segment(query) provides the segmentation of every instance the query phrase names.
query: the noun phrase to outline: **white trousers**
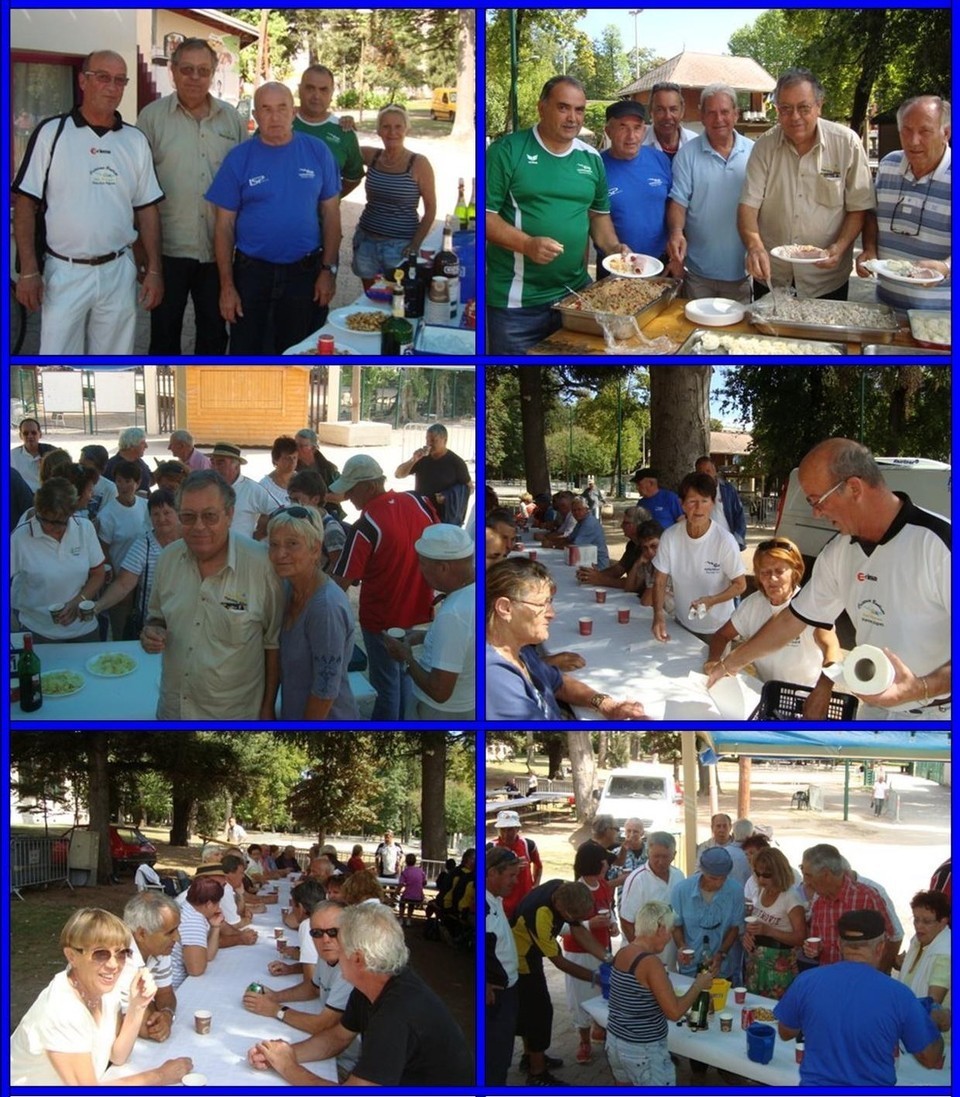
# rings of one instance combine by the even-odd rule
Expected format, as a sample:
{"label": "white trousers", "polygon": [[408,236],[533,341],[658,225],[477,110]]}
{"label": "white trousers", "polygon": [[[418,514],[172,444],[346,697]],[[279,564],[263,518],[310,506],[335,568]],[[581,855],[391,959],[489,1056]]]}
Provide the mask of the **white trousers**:
{"label": "white trousers", "polygon": [[130,250],[118,258],[97,266],[69,263],[48,254],[45,261],[40,350],[40,355],[128,355],[133,353],[136,321],[136,271]]}

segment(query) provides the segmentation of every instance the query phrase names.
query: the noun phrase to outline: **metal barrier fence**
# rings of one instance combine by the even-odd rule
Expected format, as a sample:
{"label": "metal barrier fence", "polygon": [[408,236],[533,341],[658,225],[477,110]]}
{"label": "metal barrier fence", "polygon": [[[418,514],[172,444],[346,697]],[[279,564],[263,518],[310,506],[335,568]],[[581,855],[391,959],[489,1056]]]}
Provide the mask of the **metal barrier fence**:
{"label": "metal barrier fence", "polygon": [[21,889],[28,887],[54,883],[65,883],[70,886],[68,867],[68,844],[59,838],[39,836],[19,837],[11,836],[10,841],[10,855],[11,891],[23,900]]}

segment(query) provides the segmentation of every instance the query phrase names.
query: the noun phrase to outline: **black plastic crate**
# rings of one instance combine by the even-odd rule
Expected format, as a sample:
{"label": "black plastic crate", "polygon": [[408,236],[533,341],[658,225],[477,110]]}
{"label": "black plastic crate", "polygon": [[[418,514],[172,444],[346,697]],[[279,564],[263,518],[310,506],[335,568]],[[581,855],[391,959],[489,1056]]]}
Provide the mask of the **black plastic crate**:
{"label": "black plastic crate", "polygon": [[[812,691],[812,687],[779,681],[765,682],[762,688],[760,704],[752,716],[753,720],[785,721],[802,719],[802,711],[805,700]],[[851,721],[855,719],[859,701],[854,695],[833,693],[829,701],[826,719],[833,721]]]}

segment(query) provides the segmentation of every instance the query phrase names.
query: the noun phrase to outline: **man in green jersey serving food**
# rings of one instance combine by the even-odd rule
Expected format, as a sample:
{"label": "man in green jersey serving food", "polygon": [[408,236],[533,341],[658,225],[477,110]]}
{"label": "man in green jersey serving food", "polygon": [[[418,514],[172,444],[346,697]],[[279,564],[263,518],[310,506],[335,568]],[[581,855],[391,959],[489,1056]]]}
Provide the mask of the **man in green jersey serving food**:
{"label": "man in green jersey serving food", "polygon": [[605,255],[630,250],[619,242],[610,215],[606,173],[598,152],[577,137],[583,124],[586,99],[582,85],[570,76],[554,76],[544,84],[538,104],[539,121],[533,128],[505,136],[490,146],[487,156],[486,234],[487,238],[487,353],[504,355],[524,353],[560,326],[560,315],[550,306],[573,290],[581,290],[590,280],[585,266],[588,236]]}

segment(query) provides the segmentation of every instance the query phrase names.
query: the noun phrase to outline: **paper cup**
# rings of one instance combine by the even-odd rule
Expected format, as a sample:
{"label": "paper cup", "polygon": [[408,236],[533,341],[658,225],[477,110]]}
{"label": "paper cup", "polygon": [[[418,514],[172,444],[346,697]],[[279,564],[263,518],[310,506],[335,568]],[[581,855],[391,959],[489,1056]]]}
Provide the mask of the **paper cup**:
{"label": "paper cup", "polygon": [[721,1032],[732,1032],[733,1016],[731,1013],[724,1012],[719,1015],[720,1028]]}
{"label": "paper cup", "polygon": [[694,961],[695,949],[685,948],[680,950],[679,955],[679,959],[681,966],[688,966],[692,965]]}
{"label": "paper cup", "polygon": [[593,622],[591,617],[581,617],[578,622],[579,626],[579,632],[581,636],[591,636],[593,629]]}
{"label": "paper cup", "polygon": [[746,992],[746,987],[742,986],[738,986],[733,988],[734,999],[736,1004],[742,1004],[745,1002]]}
{"label": "paper cup", "polygon": [[594,590],[596,603],[600,604],[604,604],[606,601],[607,594],[605,589],[597,588]]}
{"label": "paper cup", "polygon": [[181,1084],[188,1087],[207,1086],[207,1080],[206,1075],[198,1072],[191,1072],[184,1075],[181,1080]]}
{"label": "paper cup", "polygon": [[283,951],[287,944],[286,937],[277,937],[276,940],[276,945],[278,953],[282,955]]}
{"label": "paper cup", "polygon": [[394,627],[396,628],[390,628],[386,630],[386,635],[397,640],[403,640],[406,634],[406,630]]}
{"label": "paper cup", "polygon": [[817,937],[809,937],[805,939],[805,946],[808,946],[815,956],[819,956],[822,944],[821,938]]}
{"label": "paper cup", "polygon": [[95,602],[90,600],[84,600],[79,603],[79,615],[82,621],[92,621],[95,615],[94,610],[95,606]]}
{"label": "paper cup", "polygon": [[537,560],[538,553],[536,549],[530,549],[528,553],[528,557],[532,562]]}
{"label": "paper cup", "polygon": [[285,937],[285,927],[274,927],[274,935],[275,939],[280,939]]}
{"label": "paper cup", "polygon": [[617,620],[619,624],[628,624],[630,620],[630,611],[628,607],[627,609],[618,609],[617,614]]}
{"label": "paper cup", "polygon": [[205,1035],[211,1033],[212,1023],[212,1012],[205,1010],[197,1010],[194,1014],[194,1022],[196,1034]]}
{"label": "paper cup", "polygon": [[65,607],[63,603],[56,603],[49,605],[48,609],[53,623],[55,624],[59,624],[59,616]]}

